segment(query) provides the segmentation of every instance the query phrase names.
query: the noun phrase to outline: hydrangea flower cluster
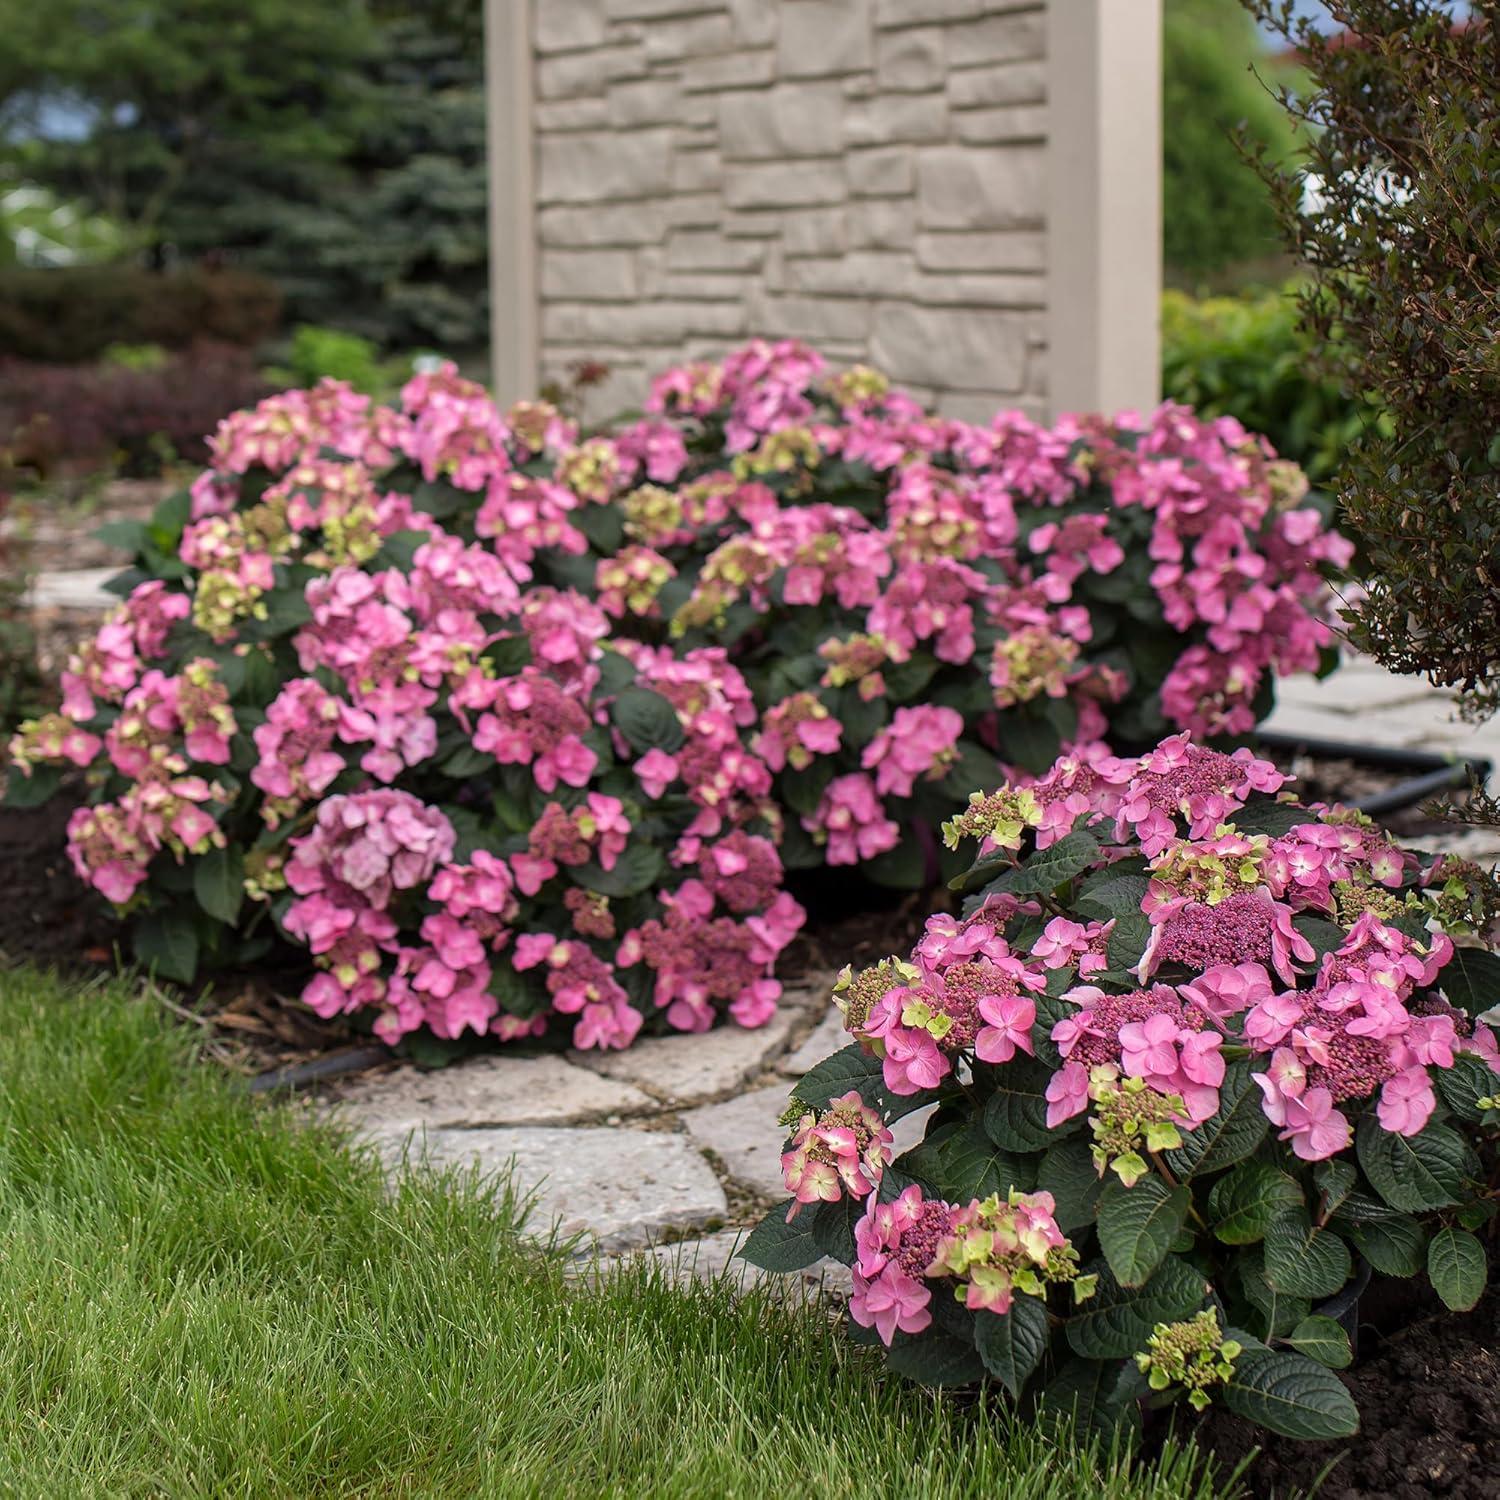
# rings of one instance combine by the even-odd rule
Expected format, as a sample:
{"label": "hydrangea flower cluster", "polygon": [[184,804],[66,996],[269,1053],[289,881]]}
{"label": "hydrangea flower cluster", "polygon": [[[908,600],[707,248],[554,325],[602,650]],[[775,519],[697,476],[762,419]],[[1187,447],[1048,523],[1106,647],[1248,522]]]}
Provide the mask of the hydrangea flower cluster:
{"label": "hydrangea flower cluster", "polygon": [[[850,1043],[797,1084],[783,1171],[799,1227],[811,1213],[813,1254],[840,1245],[855,1274],[850,1319],[890,1348],[896,1368],[923,1379],[994,1379],[1059,1401],[1087,1380],[1119,1418],[1141,1400],[1214,1399],[1294,1437],[1335,1436],[1357,1421],[1345,1390],[1324,1368],[1348,1363],[1348,1342],[1317,1304],[1341,1291],[1361,1257],[1387,1275],[1426,1275],[1449,1307],[1470,1308],[1483,1293],[1495,1174],[1500,1168],[1500,956],[1496,879],[1473,865],[1405,850],[1359,812],[1296,802],[1281,773],[1248,750],[1220,751],[1179,734],[1134,757],[1081,746],[1039,775],[972,797],[945,832],[978,850],[958,913],[933,915],[911,954],[842,973],[833,991]],[[773,1210],[745,1247],[756,1264],[790,1270],[806,1252]],[[925,1137],[903,1154],[864,1156],[903,1115],[929,1108]],[[1099,1316],[1052,1297],[1049,1283],[1070,1280],[1104,1299]],[[1293,1376],[1312,1411],[1279,1412],[1271,1392]],[[934,1312],[934,1284],[956,1282],[964,1314]],[[816,1134],[831,1109],[850,1133]],[[987,1320],[999,1315],[1024,1322],[1001,1336]],[[1079,1366],[1100,1360],[1112,1370],[1085,1376]]]}
{"label": "hydrangea flower cluster", "polygon": [[[930,831],[1000,766],[1040,772],[1066,743],[1088,782],[1106,730],[1137,739],[1170,724],[1237,733],[1267,707],[1272,676],[1318,666],[1329,641],[1325,573],[1347,554],[1258,439],[1174,407],[1110,424],[1066,418],[1051,430],[1004,412],[986,427],[932,417],[870,369],[833,374],[803,345],[755,343],[714,364],[671,370],[655,385],[647,417],[588,438],[544,402],[502,410],[451,366],[415,377],[388,408],[334,382],[273,397],[220,423],[207,471],[138,532],[139,555],[118,613],[68,665],[61,717],[25,730],[11,750],[33,801],[66,769],[82,769],[91,790],[71,850],[81,875],[135,914],[142,953],[170,975],[238,954],[241,901],[265,902],[286,937],[285,867],[327,800],[391,788],[439,810],[453,826],[458,867],[478,849],[506,862],[522,934],[555,938],[548,961],[498,933],[445,981],[427,953],[428,896],[399,896],[390,937],[368,940],[358,983],[308,994],[321,1009],[373,1010],[387,1036],[419,1026],[531,1031],[547,1011],[576,1015],[579,1034],[626,1040],[629,1008],[696,1030],[723,1010],[752,1025],[775,1005],[774,961],[798,923],[780,871],[849,864],[888,884],[916,889],[957,868]],[[1149,791],[1121,816],[1157,824]],[[957,1045],[930,1034],[918,1070]],[[1063,829],[1069,797],[1048,795],[1045,815]],[[1016,1022],[983,1023],[1001,1048]],[[191,884],[201,912],[176,899]]]}

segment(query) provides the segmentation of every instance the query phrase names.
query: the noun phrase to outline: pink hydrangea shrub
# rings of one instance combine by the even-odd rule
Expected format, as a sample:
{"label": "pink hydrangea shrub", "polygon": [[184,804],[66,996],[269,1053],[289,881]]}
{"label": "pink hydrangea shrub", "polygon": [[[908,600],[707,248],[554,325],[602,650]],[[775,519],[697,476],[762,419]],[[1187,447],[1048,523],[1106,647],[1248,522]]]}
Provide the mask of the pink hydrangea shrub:
{"label": "pink hydrangea shrub", "polygon": [[[934,835],[969,786],[1003,766],[1040,772],[1064,746],[1077,761],[1077,790],[1047,802],[1058,834],[1095,773],[1104,735],[1153,740],[1163,725],[1239,733],[1268,705],[1274,675],[1318,666],[1329,644],[1325,574],[1348,550],[1301,501],[1295,474],[1230,421],[1200,423],[1183,409],[1042,428],[1011,412],[984,426],[931,417],[869,369],[835,375],[801,345],[753,343],[715,365],[672,370],[654,388],[647,418],[588,438],[543,402],[502,410],[451,367],[415,377],[389,408],[333,382],[276,396],[219,424],[208,470],[143,528],[120,610],[67,665],[62,714],[22,732],[11,749],[23,798],[41,799],[66,767],[90,786],[69,852],[80,875],[134,915],[142,956],[179,975],[239,955],[243,902],[266,903],[283,937],[311,946],[284,885],[327,800],[400,791],[449,820],[456,845],[433,879],[483,853],[503,862],[518,912],[467,947],[445,931],[434,895],[402,889],[357,917],[335,947],[312,951],[318,1009],[369,1012],[390,1037],[418,1027],[531,1035],[549,1012],[574,1017],[575,1036],[616,1046],[635,1033],[627,1009],[696,1031],[722,1012],[755,1025],[775,1006],[774,961],[796,930],[800,909],[780,891],[782,870],[847,864],[884,883],[917,888],[956,868]],[[1119,816],[1157,824],[1151,791]]]}
{"label": "pink hydrangea shrub", "polygon": [[[961,914],[933,916],[912,953],[842,974],[834,992],[851,1043],[795,1086],[782,1170],[790,1198],[753,1232],[744,1254],[766,1268],[789,1271],[830,1252],[852,1266],[851,1323],[889,1348],[894,1368],[922,1379],[994,1380],[1058,1401],[1082,1382],[1110,1395],[1094,1414],[1120,1420],[1149,1392],[1213,1399],[1291,1437],[1346,1435],[1358,1420],[1346,1391],[1327,1369],[1349,1361],[1348,1341],[1318,1309],[1367,1264],[1388,1275],[1425,1275],[1450,1308],[1471,1308],[1483,1292],[1500,1144],[1500,882],[1493,871],[1404,849],[1361,813],[1296,802],[1277,769],[1243,749],[1226,754],[1179,733],[1136,757],[1091,748],[971,801],[944,829],[951,844],[978,843]],[[904,1114],[935,1107],[920,1144],[893,1156],[892,1127]],[[1305,1410],[1291,1411],[1267,1396],[1294,1379]]]}

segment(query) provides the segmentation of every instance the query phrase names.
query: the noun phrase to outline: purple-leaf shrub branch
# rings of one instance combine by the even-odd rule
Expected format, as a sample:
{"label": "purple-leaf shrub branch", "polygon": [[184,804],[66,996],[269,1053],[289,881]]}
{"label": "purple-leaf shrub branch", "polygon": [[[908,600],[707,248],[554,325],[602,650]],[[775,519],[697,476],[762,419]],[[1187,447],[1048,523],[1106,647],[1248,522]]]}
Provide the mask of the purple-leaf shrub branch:
{"label": "purple-leaf shrub branch", "polygon": [[[775,964],[801,917],[780,886],[783,867],[856,864],[890,885],[920,886],[938,867],[936,827],[997,764],[1040,770],[1064,744],[1087,766],[1108,757],[1101,735],[1139,739],[1166,721],[1237,733],[1267,705],[1272,674],[1316,667],[1329,642],[1324,574],[1347,550],[1299,500],[1298,476],[1231,423],[1200,424],[1182,410],[1045,429],[1007,413],[986,428],[929,417],[867,369],[833,377],[801,346],[754,344],[712,367],[684,367],[661,379],[647,420],[588,439],[542,402],[501,411],[450,368],[413,379],[390,409],[332,383],[274,397],[221,423],[206,473],[128,538],[139,554],[120,611],[68,665],[62,712],[25,729],[13,744],[12,800],[41,801],[65,768],[83,770],[89,796],[70,826],[70,855],[81,876],[133,916],[139,954],[176,978],[257,952],[269,925],[309,950],[319,971],[306,996],[321,1012],[367,1011],[389,1038],[418,1027],[534,1035],[552,1012],[572,1017],[581,1044],[626,1045],[649,1013],[694,1030],[725,1009],[744,1025],[764,1021],[776,1003]],[[422,879],[370,874],[385,862]]]}
{"label": "purple-leaf shrub branch", "polygon": [[[854,1267],[850,1319],[889,1348],[894,1368],[928,1381],[994,1379],[1062,1405],[1086,1378],[1103,1394],[1092,1418],[1127,1420],[1141,1401],[1222,1399],[1252,1420],[1301,1438],[1343,1435],[1358,1421],[1345,1389],[1315,1362],[1348,1363],[1348,1339],[1315,1307],[1342,1290],[1360,1256],[1386,1275],[1426,1275],[1449,1307],[1471,1308],[1484,1290],[1500,1180],[1500,957],[1500,886],[1493,871],[1402,849],[1360,813],[1294,801],[1280,772],[1245,749],[1225,754],[1178,734],[1140,757],[1064,755],[1046,773],[979,794],[944,829],[951,844],[978,843],[962,914],[932,916],[912,954],[842,974],[834,993],[852,1042],[797,1084],[782,1167],[789,1199],[754,1231],[745,1255],[777,1271],[832,1253]],[[920,1144],[893,1159],[895,1121],[921,1107],[935,1106]]]}

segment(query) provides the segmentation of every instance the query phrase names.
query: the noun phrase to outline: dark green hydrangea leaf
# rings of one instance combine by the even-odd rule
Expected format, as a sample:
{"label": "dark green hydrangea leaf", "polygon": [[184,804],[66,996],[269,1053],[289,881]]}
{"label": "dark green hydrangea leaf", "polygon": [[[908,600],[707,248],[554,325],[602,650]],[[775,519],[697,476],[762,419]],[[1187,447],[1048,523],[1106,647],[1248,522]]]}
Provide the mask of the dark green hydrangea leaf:
{"label": "dark green hydrangea leaf", "polygon": [[1428,1245],[1427,1268],[1430,1281],[1444,1304],[1454,1311],[1466,1311],[1474,1307],[1486,1288],[1488,1272],[1486,1256],[1482,1244],[1472,1233],[1448,1226],[1439,1230]]}
{"label": "dark green hydrangea leaf", "polygon": [[1004,1151],[1020,1153],[1044,1150],[1057,1139],[1058,1131],[1047,1126],[1045,1091],[1051,1076],[1049,1070],[1033,1059],[1018,1054],[1016,1058],[996,1070],[994,1091],[985,1107],[983,1122],[990,1139]]}
{"label": "dark green hydrangea leaf", "polygon": [[1231,1410],[1269,1431],[1297,1439],[1335,1439],[1354,1435],[1359,1429],[1359,1413],[1347,1389],[1329,1369],[1302,1354],[1291,1352],[1245,1350],[1235,1362],[1234,1374],[1224,1388],[1224,1402]]}
{"label": "dark green hydrangea leaf", "polygon": [[1329,1369],[1342,1369],[1348,1367],[1353,1358],[1348,1335],[1340,1324],[1332,1318],[1320,1315],[1311,1315],[1304,1319],[1286,1336],[1288,1344],[1301,1353]]}
{"label": "dark green hydrangea leaf", "polygon": [[1127,1188],[1116,1177],[1107,1182],[1100,1195],[1097,1217],[1099,1242],[1112,1271],[1123,1286],[1137,1288],[1143,1286],[1163,1260],[1181,1231],[1192,1196],[1186,1185],[1173,1188],[1151,1173]]}
{"label": "dark green hydrangea leaf", "polygon": [[1124,1359],[1143,1349],[1157,1323],[1178,1321],[1191,1317],[1202,1308],[1210,1290],[1205,1277],[1186,1261],[1169,1255],[1143,1287],[1133,1290],[1122,1288],[1105,1261],[1095,1261],[1084,1269],[1099,1277],[1094,1296],[1077,1305],[1064,1324],[1068,1343],[1079,1356],[1094,1360]]}
{"label": "dark green hydrangea leaf", "polygon": [[1431,1123],[1415,1136],[1405,1137],[1384,1129],[1373,1115],[1360,1120],[1355,1139],[1360,1166],[1383,1200],[1393,1208],[1413,1213],[1452,1206],[1465,1197],[1465,1183],[1477,1169],[1477,1162],[1463,1138],[1446,1125]]}
{"label": "dark green hydrangea leaf", "polygon": [[1055,1201],[1055,1218],[1064,1233],[1070,1234],[1094,1222],[1098,1200],[1103,1184],[1095,1165],[1089,1145],[1079,1138],[1060,1142],[1049,1149],[1041,1159],[1036,1182],[1037,1187],[1052,1194]]}
{"label": "dark green hydrangea leaf", "polygon": [[1313,1225],[1306,1211],[1299,1208],[1282,1214],[1273,1220],[1265,1232],[1263,1265],[1267,1281],[1277,1292],[1313,1299],[1332,1296],[1346,1284],[1352,1272],[1352,1259],[1347,1244],[1333,1231]]}
{"label": "dark green hydrangea leaf", "polygon": [[1207,1221],[1215,1236],[1226,1244],[1243,1245],[1258,1242],[1277,1215],[1303,1203],[1302,1189],[1292,1177],[1267,1164],[1249,1160],[1238,1165],[1214,1183],[1207,1203]]}
{"label": "dark green hydrangea leaf", "polygon": [[1193,1130],[1184,1132],[1181,1146],[1166,1153],[1166,1162],[1179,1181],[1208,1176],[1243,1160],[1254,1152],[1271,1127],[1262,1107],[1263,1097],[1252,1077],[1249,1062],[1243,1058],[1229,1063],[1219,1093],[1219,1110],[1213,1117]]}
{"label": "dark green hydrangea leaf", "polygon": [[787,1199],[773,1207],[755,1227],[738,1251],[738,1257],[761,1269],[775,1273],[793,1272],[814,1264],[823,1254],[813,1232],[813,1214],[805,1208],[790,1225],[786,1221],[787,1213],[793,1205],[793,1200]]}
{"label": "dark green hydrangea leaf", "polygon": [[987,1370],[1004,1385],[1013,1398],[1019,1397],[1027,1381],[1041,1362],[1049,1341],[1048,1311],[1045,1302],[1033,1296],[1016,1295],[1007,1314],[979,1311],[975,1323],[975,1344]]}

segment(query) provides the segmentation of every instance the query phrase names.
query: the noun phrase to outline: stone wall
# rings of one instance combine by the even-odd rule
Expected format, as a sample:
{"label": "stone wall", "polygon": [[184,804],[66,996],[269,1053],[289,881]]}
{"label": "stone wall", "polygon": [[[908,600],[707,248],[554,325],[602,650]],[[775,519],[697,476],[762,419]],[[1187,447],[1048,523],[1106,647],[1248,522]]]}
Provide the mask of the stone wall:
{"label": "stone wall", "polygon": [[1046,5],[1033,0],[531,0],[535,225],[542,375],[556,378],[576,359],[601,359],[613,368],[609,383],[590,399],[593,416],[639,401],[647,374],[681,357],[716,353],[750,334],[804,337],[838,360],[867,358],[956,416],[987,417],[1000,404],[1041,412],[1046,396]]}

